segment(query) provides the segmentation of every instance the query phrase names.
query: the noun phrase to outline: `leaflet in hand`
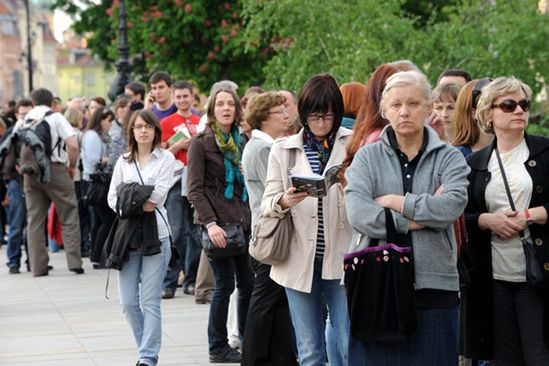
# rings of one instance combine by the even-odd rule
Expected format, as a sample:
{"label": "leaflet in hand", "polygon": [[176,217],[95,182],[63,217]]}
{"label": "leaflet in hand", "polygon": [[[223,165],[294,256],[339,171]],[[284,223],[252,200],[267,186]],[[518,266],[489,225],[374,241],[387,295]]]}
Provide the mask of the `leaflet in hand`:
{"label": "leaflet in hand", "polygon": [[168,145],[172,145],[182,139],[180,138],[190,139],[190,134],[188,129],[185,124],[183,124],[174,128],[175,134],[169,139],[168,140]]}
{"label": "leaflet in hand", "polygon": [[338,165],[332,167],[326,171],[323,176],[317,174],[305,175],[294,175],[290,176],[293,186],[297,188],[296,192],[307,192],[309,196],[316,197],[322,197],[326,196],[328,191],[332,185],[339,182],[338,174],[341,167],[342,166]]}

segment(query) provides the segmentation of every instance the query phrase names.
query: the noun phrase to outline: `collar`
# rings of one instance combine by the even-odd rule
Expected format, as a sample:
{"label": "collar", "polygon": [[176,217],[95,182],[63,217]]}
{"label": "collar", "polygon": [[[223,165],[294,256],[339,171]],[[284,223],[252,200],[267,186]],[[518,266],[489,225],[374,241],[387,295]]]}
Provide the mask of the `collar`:
{"label": "collar", "polygon": [[152,154],[152,155],[155,159],[159,159],[162,155],[162,151],[157,147],[154,149],[153,150],[151,154]]}
{"label": "collar", "polygon": [[[282,139],[276,141],[284,141],[283,147],[290,149],[294,149],[292,148],[303,150],[303,136],[304,130],[303,128],[296,134],[283,139]],[[340,126],[336,135],[335,141],[343,140],[353,134],[353,130],[348,129]]]}
{"label": "collar", "polygon": [[[397,152],[401,152],[399,148],[398,149],[398,144],[396,139],[396,135],[394,131],[395,130],[391,130],[387,132],[387,136],[389,140],[390,145],[393,149],[393,150]],[[429,140],[429,135],[426,129],[427,128],[424,128],[423,141],[418,153],[422,153],[426,150]]]}
{"label": "collar", "polygon": [[[429,126],[425,125],[424,128],[424,134],[425,138],[421,148],[423,152],[429,152],[441,148],[448,146],[445,142],[441,141],[436,131]],[[391,125],[386,125],[383,129],[380,135],[380,140],[388,154],[393,154],[395,150],[393,148],[389,139],[389,132],[394,130]]]}
{"label": "collar", "polygon": [[274,143],[274,139],[271,136],[264,132],[259,129],[254,129],[251,134],[252,138],[256,138],[269,143]]}
{"label": "collar", "polygon": [[25,119],[39,119],[43,117],[48,111],[51,111],[51,108],[47,106],[41,105],[37,106],[35,106],[25,117]]}

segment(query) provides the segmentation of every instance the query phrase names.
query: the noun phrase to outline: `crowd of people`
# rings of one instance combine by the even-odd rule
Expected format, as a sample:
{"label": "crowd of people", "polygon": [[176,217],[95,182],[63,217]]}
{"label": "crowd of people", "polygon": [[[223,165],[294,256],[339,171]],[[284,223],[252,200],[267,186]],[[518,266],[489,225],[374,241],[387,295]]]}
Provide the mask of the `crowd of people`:
{"label": "crowd of people", "polygon": [[[210,304],[207,332],[210,362],[249,365],[443,365],[543,365],[549,362],[549,138],[527,134],[532,98],[531,88],[513,76],[473,79],[465,70],[443,70],[433,90],[424,74],[409,60],[380,64],[365,84],[353,81],[339,85],[331,74],[318,74],[306,81],[298,95],[289,90],[266,91],[254,86],[239,97],[237,84],[227,79],[213,84],[204,106],[190,81],[174,81],[166,71],[154,72],[146,85],[132,81],[110,106],[101,95],[88,100],[76,97],[64,103],[45,88],[36,89],[4,114],[0,147],[5,213],[1,226],[8,226],[7,259],[10,274],[19,274],[25,248],[28,267],[33,276],[47,276],[50,270],[48,251],[65,250],[69,272],[84,274],[82,257],[89,257],[93,269],[117,268],[120,303],[137,343],[138,366],[157,366],[162,337],[161,302],[174,297],[179,287],[198,304]],[[389,243],[390,225],[400,246],[412,247],[414,300],[400,303],[414,317],[414,330],[398,341],[362,336],[353,322],[343,264],[347,253]],[[264,218],[281,218],[291,216],[292,228],[285,259],[266,263],[252,257],[247,248]],[[336,167],[338,180],[320,197],[293,185],[292,176],[321,176]],[[26,130],[37,129],[46,121],[49,139],[34,150],[39,172],[23,169]]]}

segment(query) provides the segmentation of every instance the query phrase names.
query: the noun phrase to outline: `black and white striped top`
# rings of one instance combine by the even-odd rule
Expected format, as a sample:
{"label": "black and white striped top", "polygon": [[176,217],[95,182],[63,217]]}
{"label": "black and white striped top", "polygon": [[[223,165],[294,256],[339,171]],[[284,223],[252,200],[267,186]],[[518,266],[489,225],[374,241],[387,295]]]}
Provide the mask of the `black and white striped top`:
{"label": "black and white striped top", "polygon": [[[317,241],[315,256],[321,258],[323,258],[325,250],[324,222],[323,217],[323,210],[322,197],[317,200],[318,204],[317,215],[318,220],[317,222],[318,226]],[[316,151],[304,145],[305,152],[313,172],[316,174],[320,174],[320,161]]]}

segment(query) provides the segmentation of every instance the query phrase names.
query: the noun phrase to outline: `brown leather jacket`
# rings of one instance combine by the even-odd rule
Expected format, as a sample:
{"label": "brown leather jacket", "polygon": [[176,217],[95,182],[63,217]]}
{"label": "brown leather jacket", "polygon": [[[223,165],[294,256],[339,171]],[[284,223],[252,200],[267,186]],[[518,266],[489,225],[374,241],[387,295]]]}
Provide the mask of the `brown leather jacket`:
{"label": "brown leather jacket", "polygon": [[220,224],[241,224],[245,231],[250,230],[251,222],[251,215],[248,201],[242,202],[243,186],[237,182],[234,183],[234,196],[232,200],[226,200],[224,193],[227,185],[225,179],[225,169],[223,155],[216,143],[213,131],[208,125],[205,130],[194,138],[191,142],[188,154],[188,168],[187,175],[188,199],[194,207],[195,223],[205,225],[214,221]]}

